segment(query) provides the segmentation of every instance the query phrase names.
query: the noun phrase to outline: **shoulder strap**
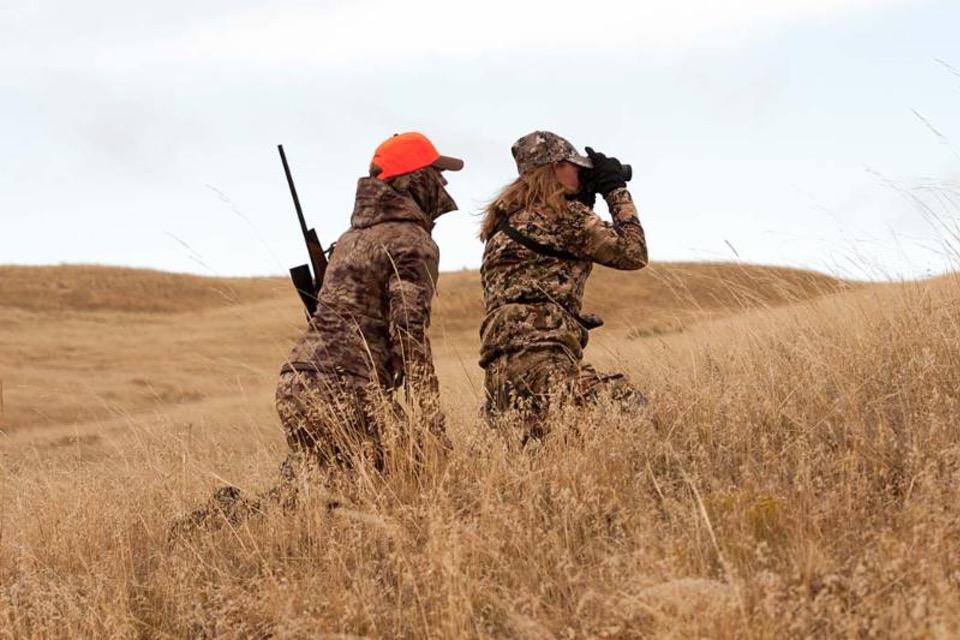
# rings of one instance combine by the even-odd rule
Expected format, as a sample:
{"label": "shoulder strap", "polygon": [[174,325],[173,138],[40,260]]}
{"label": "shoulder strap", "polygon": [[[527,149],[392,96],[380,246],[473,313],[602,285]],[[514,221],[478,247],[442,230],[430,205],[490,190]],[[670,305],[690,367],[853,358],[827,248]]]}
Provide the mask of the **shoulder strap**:
{"label": "shoulder strap", "polygon": [[579,261],[584,259],[569,252],[546,245],[535,240],[524,234],[514,227],[509,224],[509,216],[516,212],[511,212],[502,218],[494,230],[494,234],[502,231],[511,239],[532,251],[536,253],[557,259]]}

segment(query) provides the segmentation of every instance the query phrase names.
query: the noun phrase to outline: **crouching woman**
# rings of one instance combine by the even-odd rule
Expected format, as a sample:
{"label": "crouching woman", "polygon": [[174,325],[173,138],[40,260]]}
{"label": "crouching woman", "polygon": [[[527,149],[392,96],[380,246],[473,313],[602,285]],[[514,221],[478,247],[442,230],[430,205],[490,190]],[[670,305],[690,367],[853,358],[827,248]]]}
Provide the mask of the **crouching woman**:
{"label": "crouching woman", "polygon": [[[637,270],[647,265],[647,245],[619,160],[588,150],[588,157],[579,154],[570,142],[550,132],[536,131],[519,139],[511,148],[520,175],[486,207],[480,237],[485,243],[481,273],[486,314],[481,327],[481,366],[485,369],[486,413],[490,419],[514,410],[524,415],[525,439],[545,436],[548,411],[562,403],[586,404],[605,394],[628,407],[643,407],[646,399],[621,373],[601,374],[582,360],[589,330],[603,323],[598,317],[582,312],[584,289],[594,263],[621,270]],[[596,192],[606,199],[613,223],[604,222],[591,208]]]}

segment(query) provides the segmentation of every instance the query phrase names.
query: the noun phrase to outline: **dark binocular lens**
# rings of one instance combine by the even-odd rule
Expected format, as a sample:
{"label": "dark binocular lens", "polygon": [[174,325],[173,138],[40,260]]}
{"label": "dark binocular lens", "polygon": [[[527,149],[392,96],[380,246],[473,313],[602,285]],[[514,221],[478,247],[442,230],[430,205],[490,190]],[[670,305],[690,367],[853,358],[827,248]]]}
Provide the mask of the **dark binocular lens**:
{"label": "dark binocular lens", "polygon": [[[624,181],[627,182],[631,181],[632,177],[632,166],[628,164],[622,164],[620,174]],[[593,178],[593,169],[582,169],[580,173],[581,181],[588,183],[591,183]]]}

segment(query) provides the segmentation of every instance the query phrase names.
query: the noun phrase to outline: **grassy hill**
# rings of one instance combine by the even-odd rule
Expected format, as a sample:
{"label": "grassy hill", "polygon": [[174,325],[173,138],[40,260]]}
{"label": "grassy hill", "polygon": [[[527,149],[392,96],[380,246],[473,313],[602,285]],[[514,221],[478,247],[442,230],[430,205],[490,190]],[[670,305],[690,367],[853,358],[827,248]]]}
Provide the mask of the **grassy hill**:
{"label": "grassy hill", "polygon": [[[730,264],[659,264],[636,274],[599,270],[589,284],[586,308],[608,320],[592,337],[586,354],[599,368],[625,371],[649,395],[655,416],[628,415],[609,405],[557,417],[551,437],[536,451],[521,451],[477,418],[483,378],[476,364],[481,303],[476,272],[442,273],[432,332],[453,454],[415,473],[402,450],[390,450],[391,474],[337,476],[293,513],[276,512],[183,540],[167,541],[170,523],[226,481],[255,493],[273,485],[286,448],[271,404],[277,368],[305,323],[297,299],[284,278],[216,279],[101,267],[0,267],[0,346],[2,486],[0,520],[0,637],[728,637],[952,637],[960,634],[960,502],[960,278],[893,284],[851,283],[804,271]],[[346,506],[332,511],[324,507],[323,491],[334,492]]]}
{"label": "grassy hill", "polygon": [[[0,266],[0,308],[42,312],[95,312],[176,313],[255,303],[266,299],[289,298],[292,304],[291,286],[286,278],[216,278],[147,270],[90,265],[30,266]],[[724,263],[659,263],[639,272],[619,272],[598,266],[592,278],[587,303],[604,313],[641,306],[654,312],[663,310],[738,309],[749,306],[779,304],[805,299],[843,288],[847,283],[823,274],[795,269]],[[483,310],[478,271],[441,273],[436,320],[449,324],[472,321]]]}
{"label": "grassy hill", "polygon": [[0,266],[0,307],[45,313],[90,312],[175,313],[249,303],[280,295],[280,278],[213,278],[148,270],[91,265],[87,266],[61,265],[57,266]]}
{"label": "grassy hill", "polygon": [[[60,266],[52,267],[0,267],[0,324],[5,330],[0,346],[5,401],[2,428],[8,432],[26,428],[70,424],[233,394],[241,387],[270,388],[281,362],[304,324],[301,309],[289,281],[283,278],[215,278],[99,266]],[[697,322],[752,308],[768,308],[821,296],[851,286],[828,276],[789,269],[721,264],[663,264],[633,274],[600,269],[591,282],[585,307],[604,316],[609,325],[593,335],[615,339],[673,332]],[[477,379],[478,328],[484,313],[478,272],[442,273],[438,286],[432,332],[441,368],[467,368],[472,379]]]}

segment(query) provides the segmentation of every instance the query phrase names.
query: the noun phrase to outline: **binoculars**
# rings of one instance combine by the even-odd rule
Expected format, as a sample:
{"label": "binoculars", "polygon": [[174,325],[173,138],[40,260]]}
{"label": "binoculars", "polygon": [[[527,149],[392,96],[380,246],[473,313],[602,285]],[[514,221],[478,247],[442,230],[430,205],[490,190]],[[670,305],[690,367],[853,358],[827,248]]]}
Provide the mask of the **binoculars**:
{"label": "binoculars", "polygon": [[632,166],[628,164],[623,164],[622,166],[621,175],[626,183],[627,182],[631,181],[632,177]]}
{"label": "binoculars", "polygon": [[[584,191],[593,192],[593,169],[581,169],[580,174],[580,178]],[[632,177],[632,166],[628,164],[621,164],[620,175],[625,182],[631,181]]]}

